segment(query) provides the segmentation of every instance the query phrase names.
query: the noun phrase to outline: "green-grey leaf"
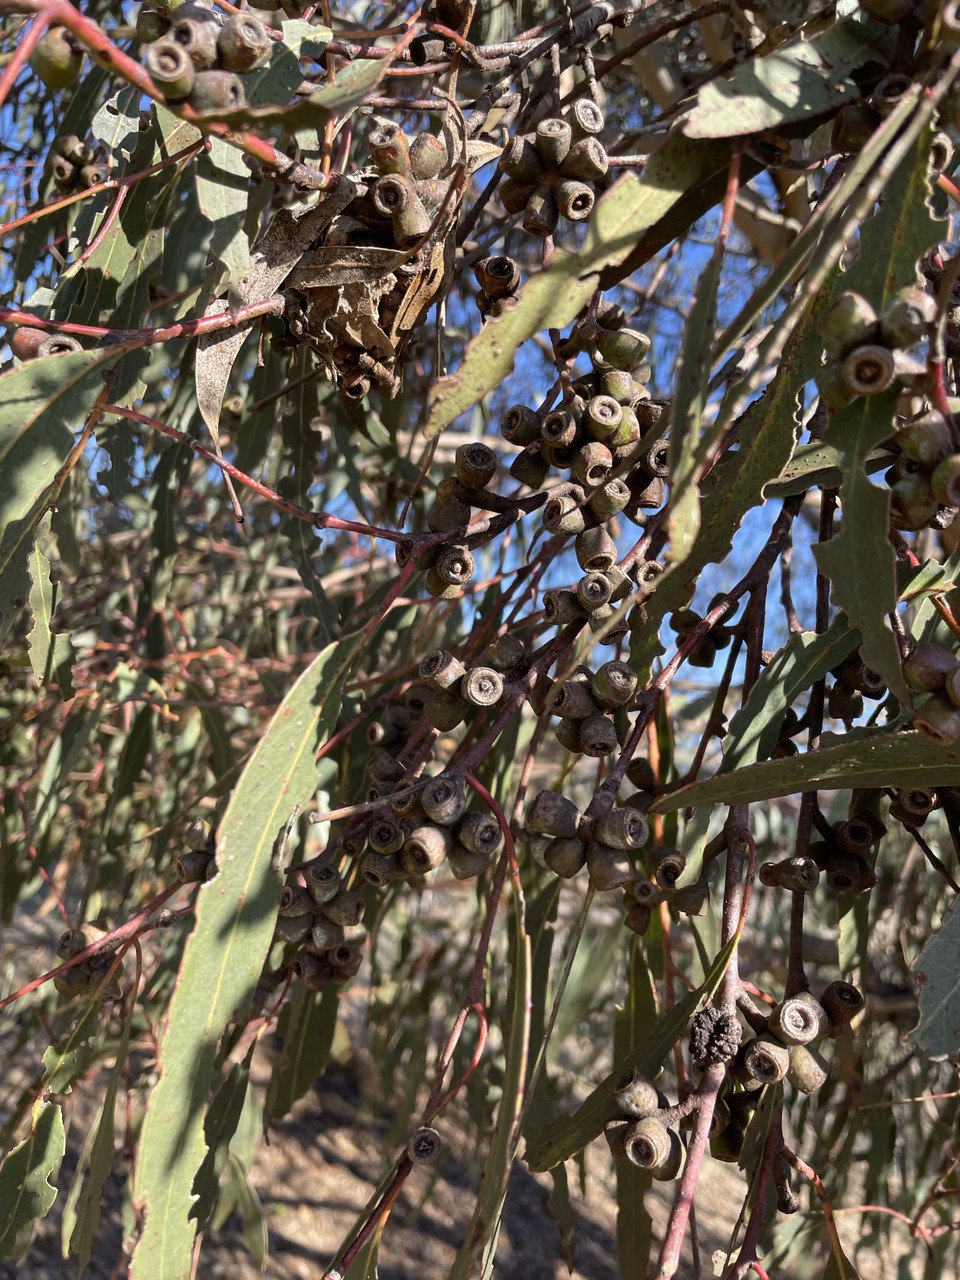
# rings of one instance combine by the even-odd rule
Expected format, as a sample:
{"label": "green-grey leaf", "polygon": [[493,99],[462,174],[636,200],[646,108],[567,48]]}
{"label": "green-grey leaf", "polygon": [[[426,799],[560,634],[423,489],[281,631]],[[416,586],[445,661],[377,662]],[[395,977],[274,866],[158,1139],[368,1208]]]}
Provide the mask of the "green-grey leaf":
{"label": "green-grey leaf", "polygon": [[425,429],[426,436],[432,439],[509,375],[520,345],[542,328],[566,326],[587,302],[597,286],[597,272],[604,267],[622,260],[634,247],[638,238],[670,208],[682,194],[682,188],[654,185],[628,174],[615,183],[597,204],[583,247],[574,253],[558,254],[549,268],[530,277],[522,289],[518,305],[485,325],[469,344],[462,365],[456,373],[438,381],[430,391],[431,411]]}
{"label": "green-grey leaf", "polygon": [[696,103],[684,120],[683,132],[692,138],[718,138],[748,134],[821,115],[859,97],[861,92],[851,73],[868,61],[883,62],[884,52],[893,48],[890,28],[871,21],[847,19],[812,37],[806,32],[764,56],[746,60],[728,77],[711,80],[699,90]]}
{"label": "green-grey leaf", "polygon": [[266,1114],[272,1119],[282,1118],[307,1091],[324,1070],[333,1043],[340,1000],[339,991],[332,987],[319,994],[309,991],[301,984],[296,984],[283,1010],[278,1029],[283,1039],[283,1049],[274,1067],[267,1093],[265,1105]]}
{"label": "green-grey leaf", "polygon": [[74,1082],[85,1074],[95,1060],[99,1048],[102,1011],[101,1001],[95,998],[85,1008],[80,1019],[64,1039],[47,1049],[43,1056],[44,1075],[42,1084],[46,1094],[57,1094],[66,1092]]}
{"label": "green-grey leaf", "polygon": [[101,369],[112,357],[109,351],[96,350],[38,358],[0,375],[0,470],[6,479],[0,490],[0,641],[31,594],[28,561],[35,530],[44,513],[46,496],[74,443],[73,433],[81,428],[102,385]]}
{"label": "green-grey leaf", "polygon": [[839,451],[844,479],[841,487],[842,517],[840,532],[829,541],[815,546],[814,553],[821,571],[832,580],[834,603],[843,610],[862,636],[861,652],[865,662],[880,673],[901,702],[909,702],[909,693],[902,677],[898,644],[887,624],[887,615],[896,607],[898,596],[894,553],[888,537],[890,493],[873,485],[865,473],[865,462],[870,453],[891,431],[895,396],[891,394],[858,399],[831,419],[824,440]]}
{"label": "green-grey leaf", "polygon": [[69,634],[53,631],[53,617],[57,609],[59,592],[51,578],[49,557],[53,540],[50,515],[46,514],[39,520],[29,561],[29,571],[32,584],[28,601],[34,624],[27,636],[28,652],[35,677],[41,688],[55,680],[59,685],[65,697],[71,697],[73,692],[71,674],[74,655]]}
{"label": "green-grey leaf", "polygon": [[960,912],[953,906],[945,915],[938,932],[929,937],[914,963],[914,969],[919,985],[919,1021],[909,1035],[931,1058],[938,1059],[960,1055]]}
{"label": "green-grey leaf", "polygon": [[9,1153],[0,1170],[0,1258],[19,1260],[28,1248],[36,1222],[51,1209],[58,1191],[49,1180],[56,1175],[65,1150],[65,1138],[62,1111],[59,1105],[41,1101],[33,1110],[31,1133]]}
{"label": "green-grey leaf", "polygon": [[842,736],[819,750],[780,760],[763,761],[729,774],[720,773],[711,778],[696,782],[658,798],[652,807],[662,814],[686,807],[722,803],[746,803],[783,796],[800,791],[880,787],[934,786],[955,784],[960,768],[960,752],[934,745],[915,732],[882,730],[872,733],[855,732]]}
{"label": "green-grey leaf", "polygon": [[185,1280],[189,1275],[195,1224],[189,1219],[194,1199],[192,1185],[205,1153],[203,1122],[220,1033],[252,994],[270,945],[280,893],[279,879],[270,866],[273,842],[296,805],[307,803],[316,787],[316,749],[338,714],[341,647],[333,644],[321,652],[283,700],[243,772],[218,830],[219,875],[199,892],[194,929],[187,943],[159,1055],[160,1078],[150,1097],[144,1122],[133,1196],[145,1211],[145,1224],[132,1261],[131,1280]]}

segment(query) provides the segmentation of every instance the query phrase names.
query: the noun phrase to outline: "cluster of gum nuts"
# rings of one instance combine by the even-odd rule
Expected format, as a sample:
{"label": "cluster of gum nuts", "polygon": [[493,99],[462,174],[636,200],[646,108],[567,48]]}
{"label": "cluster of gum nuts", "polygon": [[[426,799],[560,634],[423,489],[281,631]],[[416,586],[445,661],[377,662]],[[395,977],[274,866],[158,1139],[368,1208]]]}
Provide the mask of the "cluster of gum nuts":
{"label": "cluster of gum nuts", "polygon": [[77,189],[86,190],[103,182],[107,175],[107,165],[99,160],[89,145],[75,134],[55,139],[50,153],[49,169],[54,184],[60,192],[69,192]]}
{"label": "cluster of gum nuts", "polygon": [[584,99],[574,103],[566,117],[551,117],[541,122],[534,133],[513,138],[505,149],[499,163],[506,177],[499,187],[500,200],[509,214],[523,213],[523,227],[529,234],[543,238],[553,234],[561,217],[574,223],[589,218],[595,203],[595,186],[608,172],[609,158],[598,136],[604,128],[604,113],[594,102]]}
{"label": "cluster of gum nuts", "polygon": [[[689,1029],[689,1052],[696,1069],[727,1064],[726,1077],[711,1120],[710,1150],[715,1159],[736,1162],[739,1158],[748,1121],[763,1086],[786,1082],[802,1094],[814,1093],[826,1082],[829,1065],[815,1046],[823,1040],[837,1037],[865,1005],[858,988],[842,980],[827,985],[819,1000],[805,992],[786,998],[770,1012],[763,1030],[745,1041],[737,1015],[709,1007],[694,1016]],[[612,1093],[615,1112],[605,1123],[604,1133],[613,1154],[650,1173],[656,1180],[670,1180],[681,1176],[687,1153],[677,1125],[690,1123],[690,1112],[682,1106],[672,1107],[664,1094],[644,1075],[631,1066],[615,1081]],[[779,1206],[783,1212],[796,1211],[796,1201],[785,1195]]]}
{"label": "cluster of gum nuts", "polygon": [[236,12],[225,16],[206,0],[189,0],[173,9],[142,9],[136,26],[139,39],[148,46],[143,58],[143,65],[157,87],[169,102],[186,102],[199,113],[239,109],[245,104],[246,94],[241,76],[258,68],[270,55],[271,41],[263,23],[252,14]]}

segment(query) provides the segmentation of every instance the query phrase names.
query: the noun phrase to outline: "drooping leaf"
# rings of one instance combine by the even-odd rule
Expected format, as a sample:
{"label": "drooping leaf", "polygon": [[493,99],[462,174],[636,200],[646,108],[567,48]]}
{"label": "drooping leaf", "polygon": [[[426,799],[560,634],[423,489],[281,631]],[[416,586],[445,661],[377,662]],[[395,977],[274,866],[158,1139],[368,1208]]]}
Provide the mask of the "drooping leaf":
{"label": "drooping leaf", "polygon": [[785,759],[762,762],[684,786],[657,799],[652,808],[665,814],[680,808],[719,803],[747,803],[804,791],[855,788],[953,785],[960,767],[960,751],[933,745],[914,731],[881,730],[865,733],[856,731],[833,739],[830,745]]}
{"label": "drooping leaf", "polygon": [[[653,1183],[652,1175],[624,1159],[618,1159],[615,1166],[617,1190],[617,1247],[621,1273],[646,1274],[649,1264],[653,1233],[653,1221],[645,1198]],[[627,992],[622,1008],[614,1014],[614,1059],[621,1062],[634,1046],[642,1042],[646,1028],[655,1022],[657,1017],[656,987],[647,960],[644,939],[633,935],[628,943]]]}
{"label": "drooping leaf", "polygon": [[88,1003],[74,1027],[59,1043],[50,1047],[43,1055],[44,1076],[43,1087],[47,1094],[58,1094],[67,1092],[73,1083],[85,1075],[95,1060],[102,1040],[102,1003],[100,999],[94,999]]}
{"label": "drooping leaf", "polygon": [[282,1118],[321,1075],[328,1060],[336,1029],[340,998],[338,991],[333,986],[320,993],[309,992],[301,983],[293,989],[281,1015],[278,1030],[283,1040],[283,1048],[274,1066],[267,1092],[265,1106],[266,1114],[273,1120]]}
{"label": "drooping leaf", "polygon": [[934,1060],[960,1055],[960,912],[952,906],[943,918],[939,930],[927,939],[913,966],[919,986],[919,1021],[910,1033],[910,1038]]}
{"label": "drooping leaf", "polygon": [[127,1067],[127,1056],[133,1017],[127,1016],[124,1020],[116,1059],[100,1111],[86,1167],[78,1170],[64,1214],[64,1229],[66,1234],[68,1210],[75,1201],[75,1218],[69,1234],[69,1252],[77,1258],[77,1276],[81,1277],[88,1266],[101,1216],[103,1188],[110,1173],[114,1155],[115,1119],[114,1114],[118,1089]]}
{"label": "drooping leaf", "polygon": [[29,572],[32,583],[29,599],[29,605],[33,620],[33,626],[27,636],[28,652],[37,683],[42,687],[54,680],[58,683],[65,697],[71,697],[73,690],[71,672],[74,659],[73,647],[68,633],[53,630],[53,620],[59,603],[59,590],[51,578],[50,563],[52,536],[49,515],[44,515],[38,523],[29,562]]}
{"label": "drooping leaf", "polygon": [[31,1122],[31,1132],[10,1153],[0,1167],[0,1257],[17,1261],[22,1258],[28,1247],[37,1221],[49,1211],[56,1199],[57,1191],[50,1181],[56,1174],[65,1151],[65,1136],[61,1106],[48,1102],[39,1102],[35,1106]]}
{"label": "drooping leaf", "polygon": [[898,597],[894,553],[888,537],[890,499],[889,490],[878,488],[868,479],[864,467],[868,455],[891,431],[894,397],[890,395],[862,398],[832,417],[824,440],[839,451],[844,479],[841,488],[842,518],[840,531],[829,541],[813,548],[820,570],[832,580],[834,601],[861,633],[861,652],[866,664],[882,674],[889,688],[905,703],[910,697],[901,673],[899,651],[895,638],[885,618],[896,606]]}
{"label": "drooping leaf", "polygon": [[511,925],[511,975],[508,1023],[504,1030],[505,1056],[502,1091],[490,1147],[484,1165],[476,1206],[463,1243],[449,1272],[450,1280],[465,1280],[474,1273],[474,1262],[479,1252],[484,1251],[480,1271],[485,1278],[491,1274],[510,1172],[520,1135],[519,1127],[524,1097],[530,1033],[530,941],[521,905],[515,897],[515,909]]}
{"label": "drooping leaf", "polygon": [[45,498],[74,445],[73,432],[81,427],[102,385],[102,368],[112,358],[108,350],[94,350],[38,358],[0,375],[0,470],[7,479],[0,489],[0,641],[30,596],[29,556],[35,531],[45,511]]}
{"label": "drooping leaf", "polygon": [[133,1257],[132,1280],[178,1280],[189,1275],[194,1226],[189,1217],[195,1200],[191,1189],[205,1152],[203,1122],[220,1034],[251,996],[270,943],[281,887],[271,864],[271,846],[295,807],[308,801],[316,787],[315,755],[320,739],[333,723],[339,706],[337,675],[342,656],[335,644],[322,651],[284,699],[246,766],[218,830],[219,875],[199,892],[195,927],[187,943],[160,1048],[160,1081],[150,1093],[134,1186],[134,1199],[144,1207],[145,1223]]}

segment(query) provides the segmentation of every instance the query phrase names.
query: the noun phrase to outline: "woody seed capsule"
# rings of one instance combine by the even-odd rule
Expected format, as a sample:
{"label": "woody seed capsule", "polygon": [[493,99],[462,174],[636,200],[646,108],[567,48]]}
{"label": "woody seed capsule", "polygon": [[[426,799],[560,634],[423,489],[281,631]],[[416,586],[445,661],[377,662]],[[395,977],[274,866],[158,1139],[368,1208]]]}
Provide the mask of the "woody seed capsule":
{"label": "woody seed capsule", "polygon": [[486,707],[495,705],[503,697],[504,685],[502,676],[490,667],[478,666],[467,671],[460,683],[460,694],[469,703],[475,706]]}
{"label": "woody seed capsule", "polygon": [[228,71],[245,72],[253,69],[263,63],[269,55],[271,44],[263,23],[248,13],[230,14],[224,21],[217,39],[221,65]]}
{"label": "woody seed capsule", "polygon": [[591,679],[591,688],[594,698],[601,707],[611,709],[626,705],[634,695],[638,682],[637,675],[627,663],[615,660],[603,663]]}
{"label": "woody seed capsule", "polygon": [[631,1126],[624,1139],[624,1153],[630,1162],[639,1168],[652,1171],[665,1164],[671,1153],[671,1132],[659,1119],[651,1114],[638,1120]]}
{"label": "woody seed capsule", "polygon": [[468,801],[466,783],[463,777],[437,777],[430,781],[421,793],[421,804],[428,818],[433,822],[442,826],[452,826],[463,816]]}
{"label": "woody seed capsule", "polygon": [[583,868],[586,862],[586,852],[582,841],[575,837],[559,837],[550,841],[543,854],[543,859],[547,868],[562,878],[569,879],[577,875]]}
{"label": "woody seed capsule", "polygon": [[534,144],[541,160],[546,168],[555,169],[559,167],[570,150],[572,142],[572,129],[569,123],[557,116],[543,121],[537,127]]}
{"label": "woody seed capsule", "polygon": [[434,178],[442,171],[447,161],[447,148],[443,140],[435,135],[420,132],[411,142],[409,152],[411,173],[416,180],[428,180]]}
{"label": "woody seed capsule", "polygon": [[626,850],[612,848],[592,840],[588,845],[586,859],[591,886],[599,892],[608,892],[630,883],[635,875],[635,867]]}
{"label": "woody seed capsule", "polygon": [[820,1002],[808,993],[801,993],[785,999],[769,1017],[769,1032],[786,1045],[807,1045],[827,1034],[829,1027],[827,1015]]}
{"label": "woody seed capsule", "polygon": [[527,810],[526,825],[529,830],[535,833],[551,837],[564,837],[571,838],[577,836],[581,814],[576,805],[566,797],[554,791],[543,790],[537,796]]}
{"label": "woody seed capsule", "polygon": [[577,722],[579,739],[579,748],[586,755],[593,758],[600,758],[611,754],[617,749],[618,741],[616,730],[612,720],[604,714],[598,713]]}
{"label": "woody seed capsule", "polygon": [[455,457],[455,468],[457,477],[467,488],[484,489],[496,473],[497,465],[497,457],[493,450],[479,442],[471,442],[458,447]]}
{"label": "woody seed capsule", "polygon": [[623,806],[611,810],[597,821],[595,828],[596,838],[601,842],[622,849],[638,849],[647,843],[649,836],[649,827],[645,815],[637,808]]}
{"label": "woody seed capsule", "polygon": [[328,919],[338,924],[345,926],[358,925],[363,918],[365,910],[365,903],[361,894],[355,891],[341,889],[335,897],[321,904],[321,909]]}
{"label": "woody seed capsule", "polygon": [[442,551],[433,570],[439,579],[450,585],[461,586],[472,580],[475,572],[475,560],[469,549],[463,544],[453,544]]}
{"label": "woody seed capsule", "polygon": [[553,625],[564,626],[572,622],[583,620],[585,611],[580,604],[577,593],[568,589],[550,589],[543,593],[544,612],[547,618]]}
{"label": "woody seed capsule", "polygon": [[491,814],[478,811],[471,811],[463,815],[456,828],[456,838],[463,847],[471,852],[488,858],[499,851],[502,847],[504,840],[503,832],[497,819]]}
{"label": "woody seed capsule", "polygon": [[310,895],[315,902],[321,905],[336,896],[340,890],[340,874],[336,867],[330,863],[322,862],[314,862],[305,871],[306,886]]}
{"label": "woody seed capsule", "polygon": [[403,871],[395,854],[368,852],[364,858],[361,870],[364,881],[376,888],[382,888],[394,881],[403,878]]}
{"label": "woody seed capsule", "polygon": [[[559,211],[553,189],[546,185],[539,185],[530,196],[526,203],[522,225],[528,234],[542,238],[552,235],[556,228],[559,218]],[[501,198],[504,191],[501,187]]]}
{"label": "woody seed capsule", "polygon": [[465,672],[464,666],[454,655],[443,649],[438,648],[428,652],[420,662],[419,671],[420,678],[424,680],[433,688],[439,690],[446,690],[459,683]]}
{"label": "woody seed capsule", "polygon": [[453,842],[452,834],[449,828],[423,824],[410,833],[405,842],[400,858],[401,865],[408,875],[424,874],[440,865],[444,860]]}
{"label": "woody seed capsule", "polygon": [[389,120],[379,119],[376,127],[369,135],[368,142],[371,158],[376,168],[382,175],[391,174],[399,174],[410,175],[412,171],[409,140],[400,126]]}
{"label": "woody seed capsule", "polygon": [[635,1068],[627,1068],[616,1082],[614,1096],[617,1105],[622,1112],[639,1119],[653,1114],[660,1108],[657,1090],[647,1077],[643,1075]]}
{"label": "woody seed capsule", "polygon": [[609,168],[609,156],[597,138],[583,138],[573,144],[561,167],[561,171],[565,178],[588,183],[595,182],[606,174]]}
{"label": "woody seed capsule", "polygon": [[826,1061],[816,1050],[802,1044],[793,1046],[790,1051],[790,1060],[787,1076],[788,1082],[801,1092],[807,1094],[815,1092],[825,1083],[828,1073]]}

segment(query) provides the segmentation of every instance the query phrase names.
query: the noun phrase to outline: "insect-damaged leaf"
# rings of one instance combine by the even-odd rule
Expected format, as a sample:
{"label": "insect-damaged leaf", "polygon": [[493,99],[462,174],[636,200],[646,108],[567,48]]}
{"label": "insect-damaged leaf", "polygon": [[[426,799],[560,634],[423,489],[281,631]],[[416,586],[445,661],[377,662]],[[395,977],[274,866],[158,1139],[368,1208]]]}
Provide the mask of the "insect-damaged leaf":
{"label": "insect-damaged leaf", "polygon": [[51,1209],[58,1191],[49,1180],[56,1175],[65,1150],[65,1138],[61,1106],[42,1101],[34,1108],[30,1134],[10,1152],[0,1169],[0,1258],[20,1259],[28,1248],[36,1222]]}

